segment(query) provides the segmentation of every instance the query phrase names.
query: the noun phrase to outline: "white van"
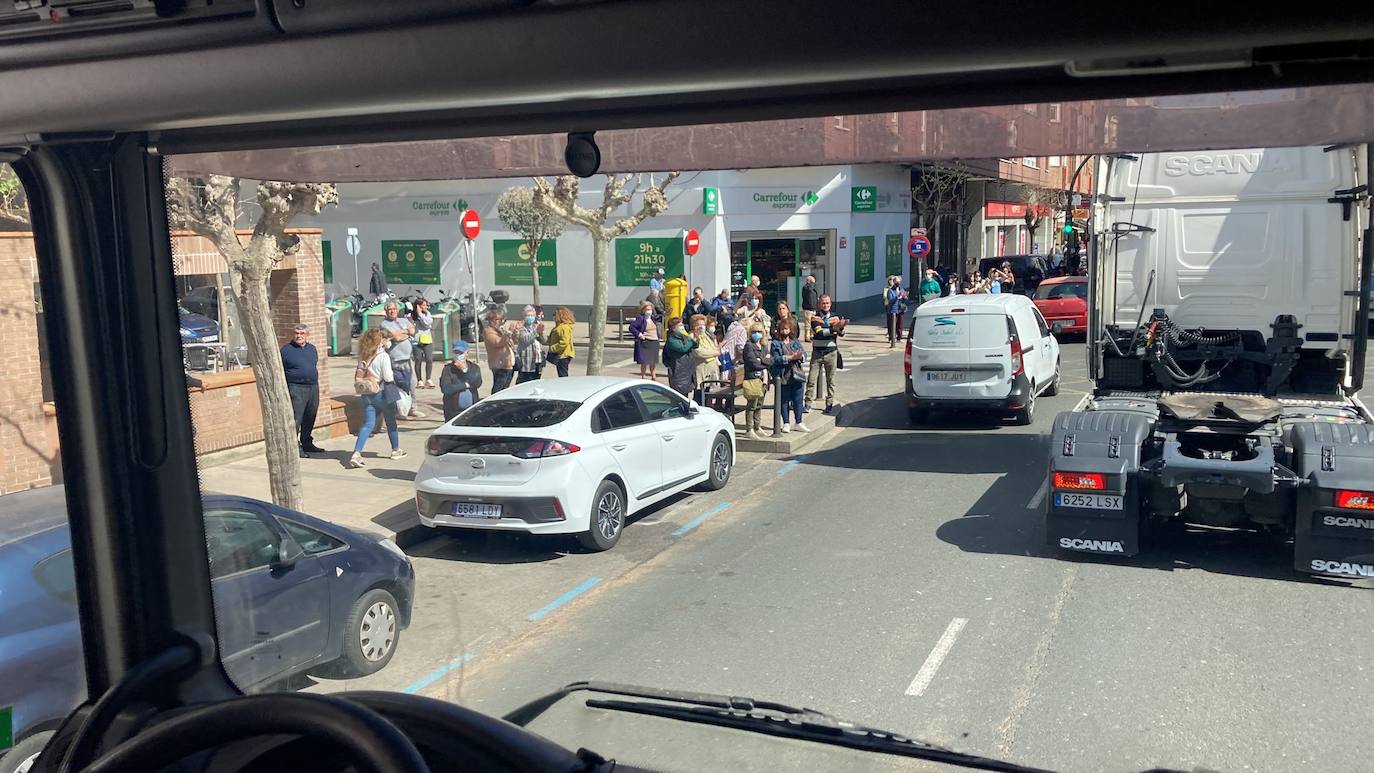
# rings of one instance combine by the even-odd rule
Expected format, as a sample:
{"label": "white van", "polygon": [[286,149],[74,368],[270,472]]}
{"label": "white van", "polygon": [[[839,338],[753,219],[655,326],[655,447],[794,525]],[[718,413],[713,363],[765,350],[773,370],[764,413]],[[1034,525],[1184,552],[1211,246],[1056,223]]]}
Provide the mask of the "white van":
{"label": "white van", "polygon": [[1052,396],[1058,393],[1060,374],[1060,347],[1034,303],[1025,296],[1007,293],[950,296],[932,300],[917,307],[910,326],[905,355],[906,392],[909,415],[913,424],[923,424],[930,409],[938,407],[983,409],[1012,415],[1020,425],[1032,423],[1036,396],[1043,394]]}

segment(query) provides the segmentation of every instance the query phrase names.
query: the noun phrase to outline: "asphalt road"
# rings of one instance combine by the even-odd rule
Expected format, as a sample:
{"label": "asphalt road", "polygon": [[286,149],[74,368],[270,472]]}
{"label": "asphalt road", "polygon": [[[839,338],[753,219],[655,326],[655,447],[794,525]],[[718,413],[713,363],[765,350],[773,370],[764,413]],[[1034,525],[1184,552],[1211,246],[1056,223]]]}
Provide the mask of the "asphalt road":
{"label": "asphalt road", "polygon": [[1374,738],[1368,710],[1374,687],[1374,603],[1368,584],[1313,580],[1293,573],[1285,546],[1251,536],[1190,534],[1129,561],[1070,556],[1045,547],[1038,518],[1045,464],[1043,432],[1056,412],[1072,407],[1085,390],[1081,345],[1069,345],[1061,396],[1042,399],[1030,428],[955,414],[919,431],[906,427],[899,354],[886,352],[845,373],[843,429],[801,457],[760,459],[720,493],[688,495],[633,524],[610,554],[585,554],[560,541],[442,536],[412,549],[422,590],[414,627],[405,633],[396,661],[374,677],[351,683],[323,682],[311,689],[408,689],[499,714],[567,682],[590,679],[751,696],[807,706],[965,751],[1068,771],[1131,770],[1159,766],[1229,770],[1368,769]]}

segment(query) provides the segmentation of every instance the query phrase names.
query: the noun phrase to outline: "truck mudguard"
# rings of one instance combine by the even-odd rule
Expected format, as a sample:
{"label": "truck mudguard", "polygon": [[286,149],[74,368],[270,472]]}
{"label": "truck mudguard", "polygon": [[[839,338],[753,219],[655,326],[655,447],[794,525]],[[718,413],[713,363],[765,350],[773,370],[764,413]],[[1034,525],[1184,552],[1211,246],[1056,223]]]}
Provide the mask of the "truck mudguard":
{"label": "truck mudguard", "polygon": [[[1047,539],[1050,546],[1071,550],[1129,556],[1139,553],[1141,524],[1141,500],[1138,476],[1142,445],[1153,429],[1154,421],[1152,415],[1126,411],[1072,411],[1058,414],[1053,424],[1048,490],[1045,498]],[[1079,480],[1064,475],[1056,482],[1056,473],[1081,473]]]}
{"label": "truck mudguard", "polygon": [[1374,427],[1369,424],[1314,422],[1294,425],[1291,440],[1295,470],[1308,484],[1298,489],[1295,521],[1294,548],[1295,568],[1303,572],[1365,578],[1374,577]]}

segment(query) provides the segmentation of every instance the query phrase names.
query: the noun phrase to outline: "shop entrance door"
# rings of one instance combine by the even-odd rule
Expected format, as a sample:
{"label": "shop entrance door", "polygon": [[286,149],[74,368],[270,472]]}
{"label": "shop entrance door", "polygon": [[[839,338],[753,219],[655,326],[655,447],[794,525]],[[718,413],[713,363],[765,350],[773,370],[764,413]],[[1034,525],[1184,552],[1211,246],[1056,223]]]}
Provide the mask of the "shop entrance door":
{"label": "shop entrance door", "polygon": [[828,247],[832,236],[825,231],[784,236],[776,233],[732,234],[731,249],[731,297],[739,298],[753,275],[759,277],[766,311],[771,316],[775,315],[777,303],[785,298],[796,315],[800,307],[800,293],[803,280],[807,272],[815,275],[823,288],[831,253]]}

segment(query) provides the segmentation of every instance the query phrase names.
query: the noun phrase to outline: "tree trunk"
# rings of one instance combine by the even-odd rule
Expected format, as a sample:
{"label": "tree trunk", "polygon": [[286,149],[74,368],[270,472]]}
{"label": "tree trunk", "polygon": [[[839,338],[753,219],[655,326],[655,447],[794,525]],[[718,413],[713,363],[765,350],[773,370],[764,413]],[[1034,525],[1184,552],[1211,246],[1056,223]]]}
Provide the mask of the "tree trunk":
{"label": "tree trunk", "polygon": [[537,255],[541,242],[536,240],[527,243],[527,247],[530,251],[530,256],[532,288],[532,304],[536,307],[540,307],[540,286],[538,272],[538,259]]}
{"label": "tree trunk", "polygon": [[231,268],[234,300],[239,310],[239,319],[252,363],[261,410],[269,482],[273,503],[286,508],[300,510],[304,506],[299,467],[299,436],[296,430],[290,397],[285,380],[280,351],[272,324],[267,290],[271,270],[247,271],[237,266]]}
{"label": "tree trunk", "polygon": [[591,233],[593,244],[593,292],[589,323],[589,341],[586,373],[590,376],[600,375],[602,371],[605,342],[605,328],[608,293],[608,256],[610,241],[598,230]]}

